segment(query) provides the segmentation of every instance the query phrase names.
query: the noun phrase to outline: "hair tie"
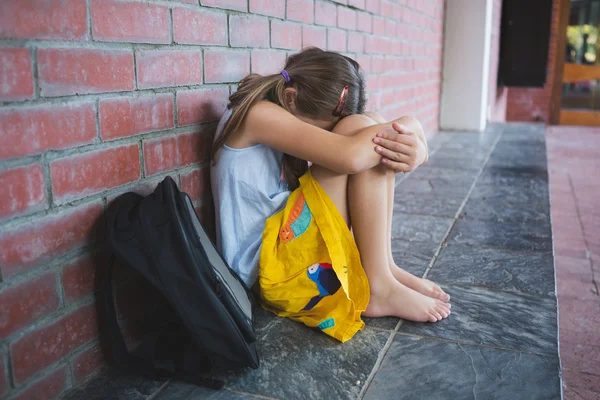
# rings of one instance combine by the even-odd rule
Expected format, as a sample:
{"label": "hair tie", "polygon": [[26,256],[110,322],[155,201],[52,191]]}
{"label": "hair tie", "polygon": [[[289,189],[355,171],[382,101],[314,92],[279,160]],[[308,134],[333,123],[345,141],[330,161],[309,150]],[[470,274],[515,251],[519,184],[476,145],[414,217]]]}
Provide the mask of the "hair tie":
{"label": "hair tie", "polygon": [[[332,115],[337,117],[342,115],[343,112],[347,102],[348,90],[348,86],[346,85],[343,89],[337,104],[332,113]],[[339,112],[338,110],[339,107]]]}
{"label": "hair tie", "polygon": [[282,69],[281,74],[284,78],[285,83],[290,83],[291,80],[289,75],[287,71]]}

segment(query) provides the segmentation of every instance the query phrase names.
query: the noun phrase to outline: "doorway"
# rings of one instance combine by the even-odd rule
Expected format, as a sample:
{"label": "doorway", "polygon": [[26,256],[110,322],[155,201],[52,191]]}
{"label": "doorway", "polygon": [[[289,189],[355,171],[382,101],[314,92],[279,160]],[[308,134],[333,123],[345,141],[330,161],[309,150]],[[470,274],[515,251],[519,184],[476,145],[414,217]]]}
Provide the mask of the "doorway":
{"label": "doorway", "polygon": [[552,119],[554,124],[568,125],[600,126],[600,41],[599,37],[600,17],[600,0],[560,0],[559,33],[557,52],[556,78],[554,83],[552,107],[553,112]]}

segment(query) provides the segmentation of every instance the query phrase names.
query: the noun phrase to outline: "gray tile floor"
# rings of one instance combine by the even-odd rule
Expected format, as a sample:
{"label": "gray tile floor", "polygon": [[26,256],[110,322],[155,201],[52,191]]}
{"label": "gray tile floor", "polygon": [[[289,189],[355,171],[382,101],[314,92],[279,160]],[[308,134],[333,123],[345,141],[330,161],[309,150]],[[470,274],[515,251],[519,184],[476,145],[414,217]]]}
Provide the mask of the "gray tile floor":
{"label": "gray tile floor", "polygon": [[[142,382],[133,378],[131,386],[105,375],[72,393],[69,398],[177,399],[377,399],[561,399],[560,370],[557,346],[557,318],[544,134],[542,125],[509,124],[490,126],[484,134],[454,132],[438,134],[431,144],[432,156],[429,163],[408,176],[399,176],[393,225],[394,253],[397,263],[413,273],[438,281],[452,297],[453,313],[448,319],[435,324],[410,323],[397,318],[366,319],[367,328],[349,342],[342,344],[292,321],[277,318],[263,311],[259,312],[257,329],[262,362],[260,368],[226,376],[225,390],[213,391],[179,383]],[[111,392],[110,397],[93,397],[94,388],[103,387]]]}

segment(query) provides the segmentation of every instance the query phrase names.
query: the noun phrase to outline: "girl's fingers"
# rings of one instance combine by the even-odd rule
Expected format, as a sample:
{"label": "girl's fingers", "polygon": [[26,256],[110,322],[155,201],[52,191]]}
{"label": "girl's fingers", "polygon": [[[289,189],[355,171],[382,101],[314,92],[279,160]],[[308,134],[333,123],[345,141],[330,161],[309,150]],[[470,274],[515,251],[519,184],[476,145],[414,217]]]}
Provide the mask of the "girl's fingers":
{"label": "girl's fingers", "polygon": [[383,147],[377,146],[374,150],[383,157],[392,160],[390,161],[400,162],[408,164],[414,164],[416,157],[408,154],[404,154],[395,152],[387,149]]}
{"label": "girl's fingers", "polygon": [[408,129],[405,125],[402,125],[397,122],[395,122],[392,124],[392,128],[397,132],[403,134],[413,134],[413,132]]}
{"label": "girl's fingers", "polygon": [[393,152],[405,154],[410,154],[416,150],[413,147],[407,144],[388,139],[381,137],[382,138],[377,137],[372,141],[376,144],[381,147],[389,149]]}
{"label": "girl's fingers", "polygon": [[398,134],[397,132],[391,131],[386,130],[386,131],[379,132],[373,141],[377,143],[377,141],[383,139],[392,142],[392,146],[395,143],[402,144],[410,146],[416,146],[418,138],[413,135],[403,134]]}
{"label": "girl's fingers", "polygon": [[385,158],[381,161],[383,165],[385,165],[391,169],[396,173],[403,173],[412,171],[413,169],[407,164],[399,162],[395,162]]}

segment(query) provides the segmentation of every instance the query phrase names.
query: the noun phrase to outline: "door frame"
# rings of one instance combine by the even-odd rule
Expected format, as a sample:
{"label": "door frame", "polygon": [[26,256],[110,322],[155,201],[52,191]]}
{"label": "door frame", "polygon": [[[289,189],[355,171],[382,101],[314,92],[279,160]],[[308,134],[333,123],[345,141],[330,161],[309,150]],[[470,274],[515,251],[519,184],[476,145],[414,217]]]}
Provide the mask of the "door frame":
{"label": "door frame", "polygon": [[555,59],[553,82],[550,104],[550,125],[560,125],[561,101],[561,97],[563,85],[563,76],[565,59],[566,39],[566,29],[568,25],[571,1],[569,0],[558,0],[558,22]]}

